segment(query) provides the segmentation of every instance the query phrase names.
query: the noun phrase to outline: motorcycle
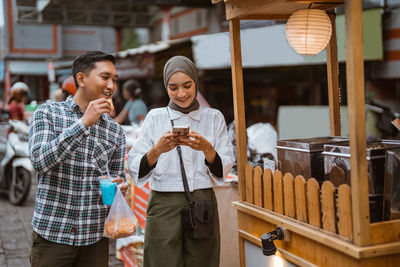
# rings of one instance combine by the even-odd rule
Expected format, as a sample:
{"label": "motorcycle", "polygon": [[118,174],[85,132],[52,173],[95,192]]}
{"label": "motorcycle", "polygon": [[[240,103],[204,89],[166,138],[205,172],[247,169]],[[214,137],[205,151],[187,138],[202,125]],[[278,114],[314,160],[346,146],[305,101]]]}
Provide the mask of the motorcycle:
{"label": "motorcycle", "polygon": [[[11,120],[6,124],[1,124],[1,130],[3,134],[0,135],[0,192],[8,194],[10,202],[14,205],[21,205],[26,199],[29,194],[31,185],[32,178],[35,176],[35,172],[29,157],[29,147],[28,143],[29,135],[29,126],[21,121]],[[8,129],[12,130],[7,136]]]}

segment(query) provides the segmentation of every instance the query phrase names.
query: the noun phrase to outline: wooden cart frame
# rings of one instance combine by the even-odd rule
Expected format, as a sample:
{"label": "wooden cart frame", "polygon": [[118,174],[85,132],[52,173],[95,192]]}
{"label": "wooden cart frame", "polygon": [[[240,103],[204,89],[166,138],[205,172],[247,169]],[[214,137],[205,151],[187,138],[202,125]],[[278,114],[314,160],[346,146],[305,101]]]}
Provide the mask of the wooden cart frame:
{"label": "wooden cart frame", "polygon": [[[365,100],[364,83],[364,66],[362,46],[362,0],[325,0],[321,1],[297,0],[224,0],[226,9],[226,17],[229,22],[233,92],[239,184],[239,201],[232,204],[238,210],[238,227],[240,258],[241,267],[245,267],[245,257],[244,240],[261,246],[261,235],[272,230],[278,225],[290,231],[290,238],[288,242],[276,241],[279,255],[300,266],[375,266],[379,264],[383,266],[394,266],[400,263],[400,220],[395,220],[370,224],[366,152]],[[333,8],[344,4],[346,25],[346,66],[351,162],[351,187],[341,184],[335,197],[335,189],[331,182],[324,182],[320,188],[315,179],[310,179],[306,182],[302,176],[293,177],[290,173],[283,174],[276,170],[273,174],[267,170],[263,173],[260,167],[253,169],[247,162],[246,131],[240,29],[240,20],[286,20],[295,10],[307,8],[311,2],[313,7],[333,12]],[[327,48],[327,76],[329,94],[330,134],[334,136],[341,136],[339,101],[337,45],[335,27],[335,14],[328,12],[333,26],[332,37]],[[215,3],[223,0],[211,0]]]}

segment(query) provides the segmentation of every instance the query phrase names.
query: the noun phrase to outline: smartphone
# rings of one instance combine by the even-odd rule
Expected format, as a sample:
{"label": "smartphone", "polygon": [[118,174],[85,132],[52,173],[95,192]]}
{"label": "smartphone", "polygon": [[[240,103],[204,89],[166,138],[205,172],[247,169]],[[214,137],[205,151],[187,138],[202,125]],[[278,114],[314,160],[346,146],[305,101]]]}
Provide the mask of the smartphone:
{"label": "smartphone", "polygon": [[175,133],[179,134],[177,135],[185,136],[189,134],[189,126],[173,126],[173,131],[171,132]]}

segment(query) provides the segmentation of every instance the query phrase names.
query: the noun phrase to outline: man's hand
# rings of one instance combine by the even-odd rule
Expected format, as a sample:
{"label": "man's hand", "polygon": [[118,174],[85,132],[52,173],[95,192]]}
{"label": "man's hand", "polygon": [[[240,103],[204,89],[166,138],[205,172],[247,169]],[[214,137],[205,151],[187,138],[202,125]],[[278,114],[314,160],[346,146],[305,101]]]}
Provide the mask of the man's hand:
{"label": "man's hand", "polygon": [[86,128],[90,127],[91,126],[97,122],[103,113],[110,114],[111,112],[111,107],[110,101],[104,98],[101,98],[90,102],[82,118],[82,120]]}
{"label": "man's hand", "polygon": [[125,196],[127,192],[128,187],[127,183],[125,183],[123,179],[119,177],[111,180],[113,181],[111,182],[116,182],[121,185],[120,189],[121,193]]}

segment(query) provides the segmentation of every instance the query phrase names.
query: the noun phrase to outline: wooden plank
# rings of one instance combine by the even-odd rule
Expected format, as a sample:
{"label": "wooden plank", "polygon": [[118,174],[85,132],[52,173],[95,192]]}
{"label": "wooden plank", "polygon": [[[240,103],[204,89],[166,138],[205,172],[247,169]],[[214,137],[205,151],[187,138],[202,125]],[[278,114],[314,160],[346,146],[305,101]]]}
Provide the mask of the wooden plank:
{"label": "wooden plank", "polygon": [[245,167],[247,163],[247,142],[245,116],[244,98],[243,79],[241,48],[240,37],[240,27],[239,20],[234,19],[234,20],[229,21],[230,38],[231,60],[232,85],[233,89],[233,103],[234,109],[235,131],[236,138],[237,158],[238,177],[239,181],[238,187],[239,193],[239,198],[241,201],[245,200]]}
{"label": "wooden plank", "polygon": [[251,14],[241,17],[241,20],[287,20],[290,16],[290,14]]}
{"label": "wooden plank", "polygon": [[258,10],[267,8],[267,7],[276,4],[273,2],[284,2],[284,0],[249,0],[245,1],[235,0],[230,0],[226,2],[225,3],[226,19],[229,20],[234,19],[238,19],[249,14],[255,10]]}
{"label": "wooden plank", "polygon": [[330,3],[335,4],[343,4],[344,2],[344,0],[287,0],[287,2],[305,3],[311,3],[315,4],[322,3],[326,4]]}
{"label": "wooden plank", "polygon": [[226,0],[225,3],[226,20],[237,19],[244,19],[245,16],[256,14],[264,14],[268,15],[279,14],[284,14],[291,15],[295,11],[299,9],[304,9],[308,7],[310,3],[314,3],[313,8],[316,8],[324,10],[327,9],[331,9],[339,5],[341,5],[342,1],[305,1],[271,0]]}
{"label": "wooden plank", "polygon": [[323,229],[336,233],[336,218],[335,213],[336,215],[335,206],[335,188],[333,184],[329,181],[326,181],[322,184],[321,189],[321,196],[322,218],[322,225]]}
{"label": "wooden plank", "polygon": [[366,133],[365,118],[364,67],[362,43],[362,1],[345,1],[346,40],[346,69],[347,85],[348,107],[349,131],[350,135],[351,169],[351,188],[353,221],[353,232],[355,244],[363,246],[370,244],[370,225],[369,221],[370,217],[369,210],[367,162],[366,161]]}
{"label": "wooden plank", "polygon": [[[239,235],[238,238],[239,246],[239,259],[240,267],[246,267],[246,262],[245,257],[246,259],[245,252],[246,254],[244,243],[245,240]],[[238,228],[239,229],[248,227],[247,226],[246,218],[239,212],[237,212]],[[243,203],[245,203],[244,201]]]}
{"label": "wooden plank", "polygon": [[287,173],[284,175],[283,182],[284,202],[284,214],[292,218],[295,218],[295,208],[294,185],[294,181],[293,176],[291,173]]}
{"label": "wooden plank", "polygon": [[[296,236],[302,236],[317,242],[319,246],[327,246],[357,259],[361,258],[362,247],[352,244],[350,240],[341,236],[314,226],[300,222],[287,216],[279,214],[278,213],[260,208],[254,205],[241,202],[233,202],[233,207],[238,210],[238,216],[242,218],[245,221],[258,221],[258,220],[272,224],[274,229],[276,225],[291,231],[291,239],[290,244]],[[259,233],[260,235],[271,230],[270,228],[266,227],[253,232],[254,233]],[[243,230],[244,228],[239,227],[239,230]],[[249,215],[244,217],[243,214]],[[250,215],[253,218],[249,218]]]}
{"label": "wooden plank", "polygon": [[246,267],[245,251],[244,242],[245,239],[239,234],[238,238],[239,242],[239,250],[240,266],[242,267]]}
{"label": "wooden plank", "polygon": [[300,175],[297,175],[295,179],[295,199],[296,205],[295,203],[296,209],[296,218],[301,221],[306,223],[307,221],[307,214],[306,187],[306,182],[304,177]]}
{"label": "wooden plank", "polygon": [[[310,262],[290,252],[279,247],[277,247],[278,253],[277,251],[277,256],[278,256],[285,259],[294,264],[296,265],[294,266],[307,267],[318,267],[318,265],[313,264]],[[272,266],[275,266],[279,264],[276,264]]]}
{"label": "wooden plank", "polygon": [[273,185],[274,205],[274,211],[281,214],[284,214],[284,209],[283,190],[283,182],[282,173],[278,170],[277,169],[274,173],[273,178]]}
{"label": "wooden plank", "polygon": [[373,223],[371,225],[371,244],[379,244],[400,241],[400,220],[393,220],[389,221]]}
{"label": "wooden plank", "polygon": [[307,196],[308,218],[308,223],[312,225],[317,227],[321,227],[321,219],[320,198],[320,189],[319,184],[317,180],[313,178],[309,178],[307,182]]}
{"label": "wooden plank", "polygon": [[351,198],[351,191],[350,187],[346,184],[343,184],[339,186],[338,191],[338,233],[341,235],[352,239],[353,238],[352,227],[352,221]]}
{"label": "wooden plank", "polygon": [[339,86],[338,55],[336,33],[336,25],[335,20],[337,15],[331,12],[335,11],[333,10],[327,13],[331,21],[332,29],[332,35],[327,47],[327,72],[328,94],[329,103],[330,125],[330,136],[341,136],[341,131],[340,108],[340,91]]}
{"label": "wooden plank", "polygon": [[272,173],[270,169],[268,168],[264,170],[263,181],[263,194],[264,204],[264,208],[271,210],[273,210],[273,200],[272,181]]}
{"label": "wooden plank", "polygon": [[[376,245],[364,247],[360,252],[360,257],[364,258],[373,257],[384,255],[389,255],[393,254],[397,255],[398,259],[396,262],[389,265],[382,264],[382,262],[380,262],[379,266],[398,266],[400,261],[400,242],[391,242],[393,243],[389,243]],[[379,265],[374,265],[377,266]]]}
{"label": "wooden plank", "polygon": [[262,174],[263,172],[260,166],[256,166],[254,170],[254,176],[253,174],[254,181],[254,204],[259,206],[262,207],[263,207],[263,198],[262,194],[263,190],[262,183]]}
{"label": "wooden plank", "polygon": [[254,197],[253,188],[254,190],[253,183],[253,169],[251,165],[249,164],[246,165],[245,174],[245,181],[246,191],[245,200],[250,203],[254,203]]}

